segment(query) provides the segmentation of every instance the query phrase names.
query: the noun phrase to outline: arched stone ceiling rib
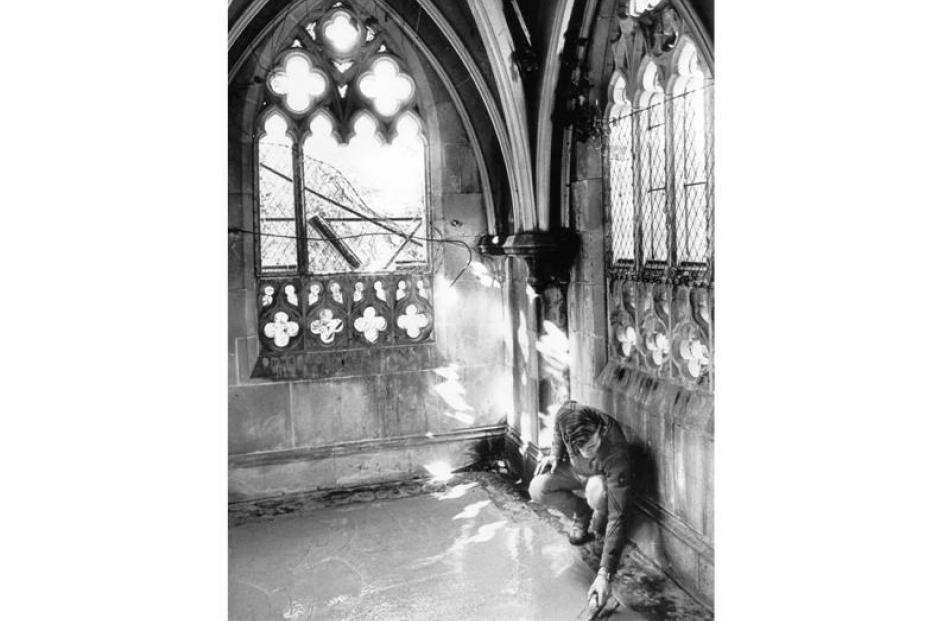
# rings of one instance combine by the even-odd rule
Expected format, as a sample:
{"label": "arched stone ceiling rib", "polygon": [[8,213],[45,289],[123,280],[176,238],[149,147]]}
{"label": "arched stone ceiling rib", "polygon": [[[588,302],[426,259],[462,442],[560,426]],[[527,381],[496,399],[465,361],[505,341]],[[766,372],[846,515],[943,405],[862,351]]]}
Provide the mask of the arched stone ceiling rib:
{"label": "arched stone ceiling rib", "polygon": [[518,71],[512,64],[514,45],[505,19],[501,0],[466,0],[475,19],[484,45],[487,50],[506,123],[514,167],[514,175],[511,179],[512,203],[515,219],[516,232],[536,230],[538,222],[533,184],[533,170],[524,89]]}
{"label": "arched stone ceiling rib", "polygon": [[[475,147],[474,151],[481,181],[484,188],[483,195],[486,205],[486,215],[489,234],[493,235],[498,232],[492,195],[490,179],[484,157],[484,152],[469,115],[454,84],[436,56],[417,34],[388,3],[383,0],[375,0],[413,42],[433,68],[446,88],[459,115],[462,120],[467,135]],[[502,143],[501,146],[504,153],[506,144]]]}
{"label": "arched stone ceiling rib", "polygon": [[539,103],[537,136],[535,152],[537,163],[536,185],[538,228],[542,230],[550,230],[551,199],[550,195],[551,161],[551,150],[553,126],[552,114],[553,114],[558,77],[560,73],[560,58],[564,43],[564,36],[570,21],[574,0],[556,0],[554,25],[544,60]]}
{"label": "arched stone ceiling rib", "polygon": [[[444,85],[462,121],[466,134],[473,145],[478,169],[484,190],[485,212],[489,233],[493,235],[498,233],[496,214],[492,189],[497,183],[493,184],[488,174],[484,145],[474,127],[471,117],[458,89],[439,59],[413,28],[392,5],[384,0],[365,0],[378,6],[412,42],[430,65]],[[483,75],[474,59],[449,23],[430,0],[417,0],[456,52],[479,96],[492,125],[501,151],[510,185],[514,190],[518,175],[518,168],[502,114]],[[265,9],[272,0],[250,0],[246,9],[238,16],[228,34],[229,51],[239,40],[258,14]],[[272,27],[268,26],[261,29],[245,47],[229,69],[228,82],[232,81],[257,48],[272,32]],[[276,13],[270,24],[279,23],[304,4],[313,3],[313,0],[298,0],[289,3]],[[360,4],[363,0],[350,0],[355,4]]]}

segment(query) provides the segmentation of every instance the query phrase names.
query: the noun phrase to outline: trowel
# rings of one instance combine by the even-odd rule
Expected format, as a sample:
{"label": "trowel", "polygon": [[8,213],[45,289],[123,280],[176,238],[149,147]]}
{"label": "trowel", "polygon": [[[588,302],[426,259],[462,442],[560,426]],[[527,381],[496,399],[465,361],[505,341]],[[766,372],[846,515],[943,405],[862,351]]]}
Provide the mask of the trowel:
{"label": "trowel", "polygon": [[603,604],[598,604],[596,595],[592,595],[589,599],[584,609],[576,616],[574,621],[590,621],[607,619],[616,611],[620,604],[612,595],[607,597]]}

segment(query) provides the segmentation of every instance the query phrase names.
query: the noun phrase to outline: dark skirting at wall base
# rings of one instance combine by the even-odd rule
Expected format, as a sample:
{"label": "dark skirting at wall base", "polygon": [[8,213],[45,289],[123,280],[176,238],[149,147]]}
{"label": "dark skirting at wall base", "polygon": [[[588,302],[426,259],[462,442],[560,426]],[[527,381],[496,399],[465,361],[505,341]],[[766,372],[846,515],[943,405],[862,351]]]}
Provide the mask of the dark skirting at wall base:
{"label": "dark skirting at wall base", "polygon": [[229,502],[235,502],[274,497],[290,494],[332,489],[337,490],[371,484],[392,482],[430,476],[438,472],[460,470],[501,457],[506,425],[497,425],[438,433],[373,440],[343,442],[325,446],[229,456]]}

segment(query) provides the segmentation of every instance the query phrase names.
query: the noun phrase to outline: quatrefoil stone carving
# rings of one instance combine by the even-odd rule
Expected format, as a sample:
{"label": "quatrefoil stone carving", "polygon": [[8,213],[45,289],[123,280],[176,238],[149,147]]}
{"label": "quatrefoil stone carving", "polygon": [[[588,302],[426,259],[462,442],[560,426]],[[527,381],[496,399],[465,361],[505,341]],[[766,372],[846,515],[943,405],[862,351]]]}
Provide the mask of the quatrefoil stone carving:
{"label": "quatrefoil stone carving", "polygon": [[299,332],[299,323],[290,320],[287,313],[281,311],[274,314],[274,320],[264,325],[264,335],[272,340],[277,347],[284,347],[288,345],[291,338],[295,337]]}
{"label": "quatrefoil stone carving", "polygon": [[679,352],[680,356],[686,363],[687,371],[693,379],[700,377],[710,364],[709,349],[701,340],[693,336],[692,338],[684,339],[679,346]]}
{"label": "quatrefoil stone carving", "polygon": [[329,309],[322,309],[317,320],[311,322],[310,327],[311,332],[320,337],[321,342],[328,344],[332,343],[336,334],[342,331],[344,326],[342,320],[333,316],[333,312]]}
{"label": "quatrefoil stone carving", "polygon": [[410,79],[399,71],[399,67],[392,59],[383,57],[377,60],[369,71],[360,78],[358,85],[361,92],[372,101],[378,113],[386,117],[392,117],[411,96],[413,91],[413,85]]}
{"label": "quatrefoil stone carving", "polygon": [[340,11],[327,21],[323,29],[325,38],[338,53],[343,54],[351,52],[359,42],[359,30],[352,24],[352,19],[347,13]]}
{"label": "quatrefoil stone carving", "polygon": [[284,67],[272,72],[268,83],[270,88],[274,93],[283,97],[285,105],[294,112],[299,113],[306,112],[312,105],[315,100],[323,96],[327,90],[328,81],[325,75],[319,70],[314,68],[308,57],[302,53],[293,53],[288,55],[284,63]]}
{"label": "quatrefoil stone carving", "polygon": [[666,335],[661,332],[656,332],[647,336],[644,341],[647,349],[654,364],[660,366],[669,354],[670,350],[670,344]]}
{"label": "quatrefoil stone carving", "polygon": [[380,332],[385,330],[387,324],[384,317],[377,315],[375,307],[369,306],[363,312],[362,316],[356,319],[354,323],[355,329],[362,334],[368,342],[373,343],[377,341]]}
{"label": "quatrefoil stone carving", "polygon": [[617,332],[617,339],[620,343],[621,349],[624,357],[629,357],[637,344],[637,334],[635,329],[631,326],[627,326]]}
{"label": "quatrefoil stone carving", "polygon": [[428,325],[429,319],[424,313],[420,313],[415,304],[409,304],[406,308],[406,313],[397,318],[397,326],[406,332],[410,338],[417,338],[421,333],[421,329]]}

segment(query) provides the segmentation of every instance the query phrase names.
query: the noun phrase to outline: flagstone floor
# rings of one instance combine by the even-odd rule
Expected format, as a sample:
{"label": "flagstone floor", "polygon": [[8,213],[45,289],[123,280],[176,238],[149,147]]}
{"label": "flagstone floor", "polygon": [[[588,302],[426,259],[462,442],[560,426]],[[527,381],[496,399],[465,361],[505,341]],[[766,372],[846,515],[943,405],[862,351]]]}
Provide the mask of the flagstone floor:
{"label": "flagstone floor", "polygon": [[[441,485],[417,484],[326,497],[307,496],[230,506],[229,551],[229,621],[392,620],[566,620],[591,618],[586,603],[587,590],[595,575],[584,548],[570,546],[554,520],[544,518],[544,510],[526,502],[487,473],[471,473]],[[649,606],[640,609],[612,600],[600,617],[614,620],[711,619],[681,592],[664,600],[664,592],[676,587],[664,583]],[[622,603],[624,588],[619,587],[617,596]]]}

